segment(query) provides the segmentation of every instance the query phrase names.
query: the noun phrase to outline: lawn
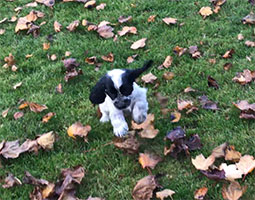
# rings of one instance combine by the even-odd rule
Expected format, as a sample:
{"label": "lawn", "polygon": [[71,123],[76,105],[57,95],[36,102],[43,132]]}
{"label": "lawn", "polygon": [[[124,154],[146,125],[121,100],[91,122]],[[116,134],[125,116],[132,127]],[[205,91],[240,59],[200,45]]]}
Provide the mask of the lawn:
{"label": "lawn", "polygon": [[[245,69],[254,70],[255,49],[244,44],[246,40],[255,41],[255,31],[254,26],[242,23],[242,19],[254,9],[248,1],[228,0],[222,7],[220,11],[204,19],[198,12],[202,6],[211,6],[209,0],[192,1],[188,0],[120,0],[116,1],[104,0],[96,3],[106,3],[104,10],[86,9],[83,3],[57,1],[52,9],[40,4],[36,8],[25,7],[16,15],[14,9],[32,1],[28,0],[15,0],[11,1],[1,0],[0,5],[0,20],[14,16],[21,17],[26,16],[32,9],[44,12],[45,16],[34,23],[46,22],[40,29],[40,35],[36,38],[23,31],[15,33],[16,22],[5,22],[0,25],[0,29],[5,29],[5,33],[0,36],[0,66],[4,65],[4,58],[11,53],[15,58],[18,69],[16,72],[0,67],[0,112],[11,108],[6,118],[0,117],[0,140],[12,141],[19,139],[22,143],[26,138],[34,139],[37,135],[52,131],[58,136],[52,150],[48,151],[39,150],[38,155],[31,153],[25,153],[14,159],[1,159],[0,180],[3,180],[9,172],[22,180],[25,171],[29,171],[33,176],[53,182],[59,179],[60,169],[81,165],[85,168],[86,174],[77,191],[77,197],[85,199],[91,196],[114,200],[132,199],[132,191],[137,181],[148,175],[148,171],[140,167],[137,154],[131,156],[109,143],[114,139],[111,123],[101,124],[96,112],[97,108],[93,106],[89,100],[90,90],[101,76],[112,68],[138,68],[147,60],[152,59],[155,63],[149,71],[158,77],[160,84],[155,90],[154,84],[145,84],[138,78],[138,84],[148,88],[149,112],[155,114],[155,126],[160,132],[154,139],[145,139],[137,137],[142,144],[139,152],[151,151],[165,158],[152,170],[152,174],[165,174],[158,180],[163,187],[176,191],[172,198],[183,200],[193,199],[195,190],[204,186],[208,187],[207,199],[217,200],[222,199],[221,191],[223,182],[216,182],[205,177],[192,165],[191,159],[201,153],[207,157],[215,147],[225,142],[235,146],[236,150],[243,154],[255,155],[255,125],[253,120],[239,119],[239,111],[231,104],[240,100],[248,100],[250,104],[255,102],[254,89],[254,82],[243,86],[232,81],[233,76]],[[182,154],[176,159],[163,153],[166,133],[178,126],[184,128],[187,135],[198,134],[204,147],[200,150],[192,151],[189,158]],[[111,22],[115,34],[126,25],[137,27],[137,35],[126,35],[114,41],[113,38],[105,39],[81,25],[74,32],[69,32],[66,28],[72,21],[85,19],[96,24],[104,20]],[[193,100],[200,109],[189,114],[182,113],[182,119],[177,123],[171,123],[170,114],[163,116],[160,111],[160,105],[154,95],[156,91],[169,98],[167,108],[177,109],[177,98]],[[76,58],[84,74],[66,82],[64,81],[65,71],[62,60],[67,50],[73,53],[68,57]],[[29,199],[29,194],[34,188],[30,185],[23,185],[7,189],[0,188],[0,199]],[[79,120],[84,125],[89,124],[92,128],[86,144],[80,137],[75,140],[67,135],[67,128]],[[46,105],[49,109],[39,113],[26,111],[22,118],[15,120],[13,114],[18,111],[20,99]],[[187,53],[181,56],[176,55],[173,51],[174,46],[187,47],[197,45],[202,54],[201,58],[195,60]],[[239,180],[241,186],[248,185],[247,190],[242,199],[255,199],[255,190],[254,171],[246,176],[245,181]],[[219,111],[203,110],[198,104],[197,97],[202,94],[207,95],[209,99],[218,103]],[[131,50],[130,45],[141,38],[147,38],[146,47],[136,50]],[[96,56],[102,65],[97,72],[94,66],[86,63],[84,58]],[[173,56],[173,64],[167,69],[158,69],[168,55]],[[219,84],[219,90],[207,86],[207,76],[212,76]],[[57,113],[48,123],[41,123],[42,117],[49,112]],[[178,18],[176,25],[167,25],[161,20],[166,17]],[[114,63],[102,61],[101,56],[112,52],[114,56]],[[134,17],[131,22],[119,24],[118,19],[121,15]],[[167,81],[161,77],[167,70],[176,74],[172,80]],[[231,49],[236,50],[231,59],[223,59],[222,54]],[[199,94],[187,94],[182,91],[189,86],[199,91]],[[61,32],[55,33],[53,25],[55,20],[63,25]],[[133,63],[127,64],[127,57],[135,54],[139,55]],[[60,82],[63,87],[63,94],[56,93],[55,88]],[[228,62],[234,66],[226,72],[222,66]],[[154,22],[146,21],[150,15],[157,15]],[[43,42],[51,44],[49,50],[43,50]],[[22,86],[14,90],[12,86],[21,81]],[[57,58],[54,62],[48,58],[55,53]],[[236,36],[241,33],[245,39],[239,41]],[[217,59],[215,64],[210,64],[209,59]],[[25,58],[29,54],[33,54],[32,58]],[[251,62],[247,60],[246,55],[250,58]]]}

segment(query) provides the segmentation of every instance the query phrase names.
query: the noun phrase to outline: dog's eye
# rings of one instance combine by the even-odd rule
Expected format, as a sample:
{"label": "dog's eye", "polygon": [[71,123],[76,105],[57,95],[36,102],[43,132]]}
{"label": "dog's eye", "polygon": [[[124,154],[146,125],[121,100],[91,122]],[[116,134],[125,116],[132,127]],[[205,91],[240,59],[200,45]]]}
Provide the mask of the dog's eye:
{"label": "dog's eye", "polygon": [[120,88],[120,93],[125,96],[129,96],[132,92],[133,91],[133,87],[128,85],[122,85]]}

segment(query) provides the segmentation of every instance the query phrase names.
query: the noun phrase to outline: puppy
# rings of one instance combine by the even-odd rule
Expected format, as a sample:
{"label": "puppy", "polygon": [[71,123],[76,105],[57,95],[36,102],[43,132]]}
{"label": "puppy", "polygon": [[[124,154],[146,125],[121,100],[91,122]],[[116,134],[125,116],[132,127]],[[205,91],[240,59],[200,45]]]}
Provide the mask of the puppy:
{"label": "puppy", "polygon": [[89,97],[90,101],[94,104],[98,104],[102,115],[100,122],[107,122],[110,120],[113,127],[113,131],[116,136],[121,137],[127,133],[128,129],[128,125],[125,119],[124,114],[130,114],[135,122],[139,124],[145,121],[147,116],[148,107],[148,103],[146,97],[147,89],[139,86],[135,83],[135,79],[137,78],[153,64],[152,60],[146,62],[142,68],[134,69],[115,69],[110,71],[100,79],[92,89]]}

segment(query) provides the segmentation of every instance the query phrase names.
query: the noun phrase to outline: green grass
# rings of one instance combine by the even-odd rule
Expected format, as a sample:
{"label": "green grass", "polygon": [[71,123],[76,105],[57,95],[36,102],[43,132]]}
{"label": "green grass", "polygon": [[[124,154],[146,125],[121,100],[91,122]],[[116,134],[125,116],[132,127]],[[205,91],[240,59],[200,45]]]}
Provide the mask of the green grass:
{"label": "green grass", "polygon": [[[5,34],[0,35],[0,66],[4,64],[4,59],[10,52],[14,55],[18,68],[18,72],[13,72],[9,69],[0,68],[0,112],[12,106],[6,118],[0,117],[0,141],[5,140],[9,141],[19,139],[23,141],[27,138],[33,139],[38,135],[52,130],[59,136],[52,151],[45,152],[40,149],[39,154],[25,153],[15,159],[1,159],[2,167],[0,171],[1,180],[9,171],[21,179],[27,169],[34,177],[55,181],[59,178],[60,170],[80,164],[86,169],[86,175],[78,189],[77,197],[86,199],[89,195],[103,197],[110,200],[121,199],[132,199],[131,193],[137,181],[149,173],[140,167],[137,155],[127,155],[112,145],[102,146],[113,139],[112,128],[110,124],[100,124],[96,116],[96,108],[92,106],[88,98],[90,89],[107,70],[114,68],[135,68],[141,66],[145,60],[153,59],[155,64],[151,72],[157,76],[160,82],[159,88],[155,90],[152,85],[147,85],[150,113],[155,113],[155,125],[160,131],[159,135],[153,140],[140,139],[142,143],[141,152],[145,150],[153,151],[163,156],[164,140],[166,133],[178,125],[185,128],[187,135],[198,133],[204,145],[202,149],[191,153],[191,158],[201,153],[208,156],[213,148],[227,141],[243,154],[255,155],[255,125],[253,121],[239,120],[239,112],[233,107],[232,102],[245,99],[251,103],[255,102],[254,89],[254,83],[244,86],[232,82],[235,73],[247,68],[254,69],[255,50],[244,46],[245,40],[254,40],[254,26],[243,25],[241,19],[253,9],[247,1],[232,0],[226,3],[219,12],[203,20],[198,13],[199,9],[210,4],[208,0],[199,0],[197,5],[192,0],[172,1],[158,0],[122,1],[101,0],[97,3],[105,2],[108,6],[102,11],[84,9],[83,4],[72,2],[68,3],[56,2],[53,10],[41,5],[33,9],[45,12],[45,17],[36,21],[36,25],[44,21],[48,22],[41,27],[40,35],[37,39],[23,32],[14,34],[15,23],[4,22],[0,27],[6,30]],[[209,188],[208,199],[218,200],[222,198],[221,192],[222,184],[209,180],[193,167],[189,158],[181,155],[177,161],[167,155],[162,162],[152,171],[154,175],[159,173],[167,175],[160,179],[160,184],[165,188],[175,190],[174,199],[186,200],[193,199],[193,194],[196,189],[205,186]],[[196,100],[196,96],[183,94],[183,90],[189,86],[205,93],[210,99],[219,103],[220,110],[214,112],[202,109],[188,115],[183,114],[181,121],[176,124],[170,124],[170,117],[163,117],[160,113],[160,106],[152,94],[157,91],[170,98],[168,108],[177,108],[176,101],[178,97]],[[104,20],[116,23],[120,15],[132,16],[133,20],[129,25],[136,26],[139,35],[130,35],[118,38],[117,43],[110,39],[103,39],[93,32],[89,32],[80,25],[75,32],[71,33],[64,28],[72,21],[86,19],[91,22],[98,23]],[[67,83],[64,82],[64,68],[61,59],[66,51],[72,51],[71,57],[76,58],[80,63],[84,74]],[[13,115],[18,109],[18,103],[20,99],[47,105],[49,109],[38,114],[27,111],[22,119],[14,120]],[[92,129],[88,137],[88,143],[84,143],[82,139],[72,140],[66,133],[67,127],[77,121],[91,125]],[[0,199],[28,199],[33,186],[24,185],[8,189],[0,188]],[[0,20],[15,15],[14,8],[21,6],[31,1],[25,0],[10,2],[1,0],[0,5]],[[204,56],[195,61],[187,54],[180,57],[174,55],[173,48],[177,45],[183,47],[197,45]],[[99,72],[94,71],[94,67],[85,63],[85,58],[91,56],[99,57],[111,52],[115,55],[114,63],[104,62]],[[241,199],[254,199],[255,188],[254,173],[250,173],[240,185],[248,185],[248,190]],[[130,49],[131,43],[144,37],[148,38],[146,47],[135,51]],[[174,56],[172,67],[160,71],[156,68],[162,63],[167,55]],[[184,26],[180,27],[176,25],[168,26],[161,20],[165,17],[176,17],[180,23],[185,22]],[[208,74],[216,79],[221,87],[218,91],[208,87],[207,80]],[[56,116],[46,124],[41,124],[41,118],[49,111],[55,112]],[[50,33],[54,39],[48,52],[42,49],[42,45]],[[220,57],[232,47],[236,52],[230,60],[225,60]],[[175,76],[173,80],[165,81],[161,75],[168,70],[174,72]],[[53,24],[56,19],[63,27],[61,33],[54,33]],[[131,64],[126,64],[127,57],[134,54],[139,54],[138,60]],[[63,84],[63,94],[55,94],[55,88],[59,83]],[[28,14],[32,8],[24,8],[17,16],[22,17]],[[228,71],[223,71],[223,65],[227,62],[233,63],[233,67]],[[146,19],[151,15],[157,15],[155,22],[149,24]],[[58,57],[56,61],[51,61],[46,57],[55,53]],[[14,84],[21,81],[23,85],[16,90],[12,88]],[[244,41],[238,41],[237,36],[240,32],[245,36]],[[114,26],[115,34],[126,24]],[[211,58],[216,58],[217,62],[214,66],[207,61]],[[25,59],[26,54],[33,54],[33,58]],[[246,56],[251,56],[252,62],[247,61]],[[84,150],[97,149],[86,154]],[[132,2],[136,7],[129,6]],[[140,80],[139,85],[145,85]]]}

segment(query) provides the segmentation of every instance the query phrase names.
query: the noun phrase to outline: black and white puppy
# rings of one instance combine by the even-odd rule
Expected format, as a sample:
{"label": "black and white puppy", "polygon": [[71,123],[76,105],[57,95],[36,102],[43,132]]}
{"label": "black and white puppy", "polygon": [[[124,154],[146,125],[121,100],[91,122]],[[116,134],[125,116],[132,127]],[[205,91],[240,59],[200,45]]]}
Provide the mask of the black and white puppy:
{"label": "black and white puppy", "polygon": [[110,120],[113,127],[113,131],[116,136],[121,137],[127,133],[128,129],[128,125],[125,120],[124,113],[130,113],[134,121],[139,124],[145,121],[147,116],[148,106],[147,98],[146,97],[147,89],[139,86],[135,83],[135,79],[137,78],[152,65],[152,60],[146,62],[142,68],[134,69],[115,69],[110,71],[100,79],[92,89],[89,97],[90,101],[94,104],[98,104],[102,115],[100,122],[107,122]]}

